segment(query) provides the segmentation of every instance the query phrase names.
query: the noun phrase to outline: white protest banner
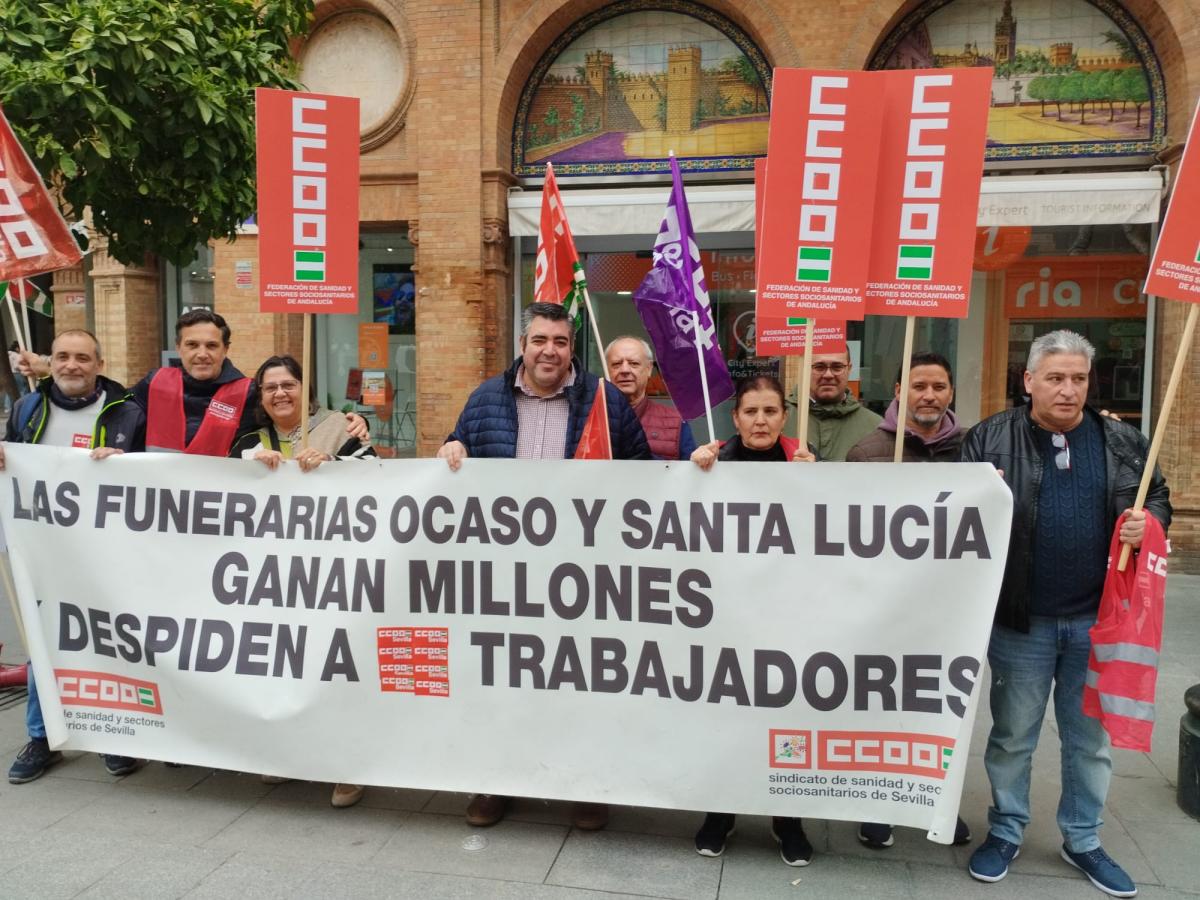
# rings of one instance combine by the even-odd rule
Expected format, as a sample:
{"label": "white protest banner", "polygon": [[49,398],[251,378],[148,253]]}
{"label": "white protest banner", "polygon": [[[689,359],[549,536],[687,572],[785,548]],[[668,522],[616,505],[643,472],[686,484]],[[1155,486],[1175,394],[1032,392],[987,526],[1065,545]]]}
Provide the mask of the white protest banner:
{"label": "white protest banner", "polygon": [[91,461],[82,450],[9,445],[0,506],[52,745],[320,780],[695,809],[875,821],[929,828],[934,840],[951,841],[973,716],[968,701],[979,678],[1007,550],[1012,498],[990,466],[966,464],[910,464],[901,479],[885,466],[719,464],[708,474],[687,463],[468,460],[457,474],[438,460],[343,462],[302,475],[289,464],[276,473],[255,462],[145,454]]}

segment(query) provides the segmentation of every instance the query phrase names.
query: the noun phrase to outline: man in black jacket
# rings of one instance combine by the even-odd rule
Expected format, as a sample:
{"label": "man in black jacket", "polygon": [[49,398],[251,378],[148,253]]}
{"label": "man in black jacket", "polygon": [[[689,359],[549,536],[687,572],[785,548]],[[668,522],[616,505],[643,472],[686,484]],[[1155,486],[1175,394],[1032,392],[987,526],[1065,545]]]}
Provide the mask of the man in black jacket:
{"label": "man in black jacket", "polygon": [[1145,533],[1145,515],[1153,515],[1166,530],[1171,518],[1168,488],[1156,469],[1143,511],[1131,512],[1148,453],[1145,438],[1131,426],[1097,414],[1085,404],[1094,349],[1082,336],[1062,329],[1037,338],[1031,348],[1023,383],[1032,403],[991,416],[971,429],[964,440],[961,460],[992,462],[1012,490],[1014,502],[1011,541],[988,656],[992,672],[990,697],[993,722],[984,756],[992,791],[989,836],[970,858],[969,873],[978,880],[995,883],[1006,875],[1030,819],[1029,789],[1032,760],[1052,685],[1061,748],[1062,794],[1058,810],[1063,860],[1083,871],[1095,886],[1112,896],[1133,897],[1138,890],[1126,872],[1101,849],[1098,831],[1111,776],[1111,760],[1107,737],[1099,721],[1082,714],[1082,701],[1090,648],[1088,629],[1095,622],[1106,573],[1110,536],[1120,521],[1120,540],[1137,549]]}
{"label": "man in black jacket", "polygon": [[[59,334],[53,343],[50,361],[51,377],[42,379],[37,389],[19,400],[7,423],[5,441],[91,449],[92,457],[97,459],[134,449],[143,424],[141,411],[129,398],[123,386],[102,376],[103,360],[98,340],[89,331],[71,330]],[[8,773],[10,783],[17,784],[31,781],[41,776],[47,768],[62,759],[62,753],[49,748],[36,687],[30,666],[26,717],[29,742],[19,753]],[[114,776],[125,775],[137,768],[138,760],[106,754],[103,758],[107,771]],[[4,452],[0,444],[0,469],[4,468]]]}

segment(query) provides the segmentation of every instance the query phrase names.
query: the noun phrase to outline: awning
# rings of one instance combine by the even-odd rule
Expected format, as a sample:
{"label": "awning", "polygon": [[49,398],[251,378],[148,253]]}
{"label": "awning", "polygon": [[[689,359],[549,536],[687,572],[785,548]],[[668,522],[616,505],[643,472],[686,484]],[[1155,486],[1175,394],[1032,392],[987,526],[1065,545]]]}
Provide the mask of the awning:
{"label": "awning", "polygon": [[[977,225],[1030,225],[1034,226],[1147,223],[1158,221],[1164,184],[1160,171],[1147,172],[985,177],[982,183]],[[637,186],[623,189],[567,190],[561,191],[572,231],[576,236],[635,234],[654,235],[661,222],[669,188],[661,185],[651,189]],[[686,188],[694,228],[698,233],[754,231],[754,185],[718,186],[697,185]],[[519,236],[537,235],[541,200],[540,190],[511,194],[508,202],[510,235]]]}

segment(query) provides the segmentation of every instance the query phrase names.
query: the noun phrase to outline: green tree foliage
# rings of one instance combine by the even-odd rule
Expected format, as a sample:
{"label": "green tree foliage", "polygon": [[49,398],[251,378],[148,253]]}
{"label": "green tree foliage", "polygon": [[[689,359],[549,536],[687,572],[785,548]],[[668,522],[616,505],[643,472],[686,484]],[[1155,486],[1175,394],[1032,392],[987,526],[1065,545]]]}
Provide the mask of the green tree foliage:
{"label": "green tree foliage", "polygon": [[[735,73],[742,82],[753,89],[754,95],[751,112],[756,112],[766,108],[765,91],[758,73],[753,64],[744,54],[735,58],[722,60],[720,71]],[[762,98],[760,103],[760,94]]]}
{"label": "green tree foliage", "polygon": [[572,136],[577,136],[583,134],[585,129],[586,105],[584,99],[580,94],[574,93],[569,95],[572,108],[570,123],[570,132]]}
{"label": "green tree foliage", "polygon": [[1028,97],[1042,102],[1042,114],[1045,115],[1045,103],[1055,103],[1057,110],[1057,118],[1061,121],[1061,103],[1066,102],[1072,110],[1078,104],[1081,124],[1086,124],[1086,104],[1090,103],[1094,113],[1101,104],[1108,104],[1109,122],[1115,121],[1115,104],[1121,101],[1123,113],[1127,103],[1135,103],[1138,113],[1135,127],[1140,128],[1140,108],[1149,101],[1149,91],[1143,71],[1138,66],[1117,70],[1078,71],[1067,75],[1051,75],[1034,77],[1028,87]]}
{"label": "green tree foliage", "polygon": [[1121,95],[1118,99],[1134,103],[1136,108],[1136,127],[1140,129],[1140,121],[1142,106],[1150,100],[1149,89],[1144,73],[1139,67],[1124,69],[1114,80],[1117,89]]}
{"label": "green tree foliage", "polygon": [[1061,87],[1061,99],[1071,104],[1078,104],[1080,111],[1080,124],[1086,124],[1084,103],[1088,98],[1085,85],[1086,77],[1083,72],[1076,72],[1063,77]]}
{"label": "green tree foliage", "polygon": [[1092,73],[1088,76],[1091,83],[1091,92],[1094,102],[1103,102],[1108,104],[1110,115],[1108,121],[1112,122],[1115,118],[1115,104],[1116,94],[1114,84],[1115,72],[1107,70]]}
{"label": "green tree foliage", "polygon": [[109,238],[109,253],[122,262],[140,262],[148,252],[181,264],[192,258],[196,245],[215,237],[230,237],[255,208],[254,87],[297,88],[288,41],[306,30],[313,0],[69,0],[0,2],[0,103],[35,164],[75,216],[90,206],[97,230]]}
{"label": "green tree foliage", "polygon": [[1122,62],[1138,62],[1139,58],[1136,50],[1130,40],[1124,33],[1112,30],[1108,30],[1103,33],[1105,43],[1111,44],[1117,51]]}
{"label": "green tree foliage", "polygon": [[555,107],[550,107],[543,117],[543,124],[546,126],[550,142],[557,141],[559,137],[559,125],[561,118],[557,108]]}

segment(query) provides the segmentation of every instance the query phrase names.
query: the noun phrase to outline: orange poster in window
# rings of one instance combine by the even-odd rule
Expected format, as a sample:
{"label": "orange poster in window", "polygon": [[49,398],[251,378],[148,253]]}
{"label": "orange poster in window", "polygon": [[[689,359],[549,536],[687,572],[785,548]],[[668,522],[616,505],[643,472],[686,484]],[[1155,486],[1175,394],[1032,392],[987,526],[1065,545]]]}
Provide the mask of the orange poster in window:
{"label": "orange poster in window", "polygon": [[387,367],[388,351],[388,336],[389,328],[387,323],[377,323],[371,322],[358,324],[358,365],[362,369]]}

